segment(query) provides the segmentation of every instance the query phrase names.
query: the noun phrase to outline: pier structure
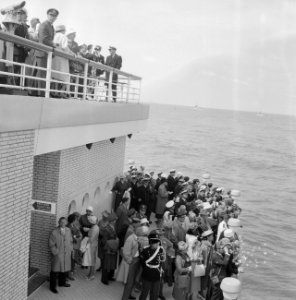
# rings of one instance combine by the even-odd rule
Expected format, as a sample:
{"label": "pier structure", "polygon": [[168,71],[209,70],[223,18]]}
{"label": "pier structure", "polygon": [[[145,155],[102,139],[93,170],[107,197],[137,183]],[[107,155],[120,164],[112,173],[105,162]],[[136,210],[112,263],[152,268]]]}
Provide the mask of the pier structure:
{"label": "pier structure", "polygon": [[[57,224],[58,219],[75,211],[83,214],[88,205],[94,206],[94,215],[100,218],[102,210],[111,210],[112,198],[110,191],[117,177],[123,172],[126,140],[135,133],[146,129],[149,113],[149,106],[140,102],[141,78],[82,58],[78,58],[47,46],[5,33],[0,32],[0,216],[2,232],[0,270],[0,299],[27,300],[29,277],[33,274],[48,276],[50,269],[50,254],[48,246],[49,234]],[[82,74],[68,74],[73,80],[67,83],[68,99],[51,98],[52,88],[51,63],[53,55],[61,56],[67,59],[83,64],[84,70]],[[47,68],[43,70],[46,74],[44,78],[34,76],[28,71],[38,67],[8,60],[5,51],[7,43],[22,45],[34,50],[47,52]],[[33,96],[32,92],[41,92],[38,88],[29,85],[30,80],[45,80],[44,97]],[[88,71],[89,67],[102,70],[110,74],[108,83],[103,77],[92,77]],[[112,74],[118,75],[116,104],[112,94]],[[20,66],[20,72],[16,72],[16,66]]]}

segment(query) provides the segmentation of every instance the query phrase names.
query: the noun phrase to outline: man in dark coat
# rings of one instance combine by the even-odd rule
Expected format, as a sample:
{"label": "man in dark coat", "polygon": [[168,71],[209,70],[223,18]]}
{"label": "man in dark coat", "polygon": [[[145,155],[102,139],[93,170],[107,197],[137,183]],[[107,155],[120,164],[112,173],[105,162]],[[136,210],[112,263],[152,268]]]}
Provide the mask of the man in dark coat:
{"label": "man in dark coat", "polygon": [[129,220],[128,214],[129,212],[127,207],[128,205],[128,201],[129,199],[124,197],[121,202],[121,203],[117,209],[116,212],[117,218],[116,225],[115,229],[120,242],[119,245],[120,249],[123,246],[124,242],[125,235],[130,223]]}
{"label": "man in dark coat", "polygon": [[[53,24],[56,20],[59,14],[58,10],[52,8],[47,11],[47,20],[40,24],[38,31],[38,41],[42,44],[44,44],[51,47],[55,47],[56,46],[54,42],[53,41],[55,32],[54,29]],[[46,68],[47,66],[47,53],[46,53],[42,51],[36,51],[36,63],[38,67]],[[36,75],[37,77],[46,78],[46,71],[38,69]],[[39,89],[45,89],[46,85],[46,82],[42,80],[38,80],[37,83]],[[46,92],[42,91],[39,91],[39,96],[44,96]]]}
{"label": "man in dark coat", "polygon": [[[93,52],[94,57],[94,61],[99,63],[103,64],[105,63],[105,59],[103,55],[101,55],[101,46],[97,45],[96,47],[95,45],[94,54]],[[104,73],[104,70],[98,69],[96,69],[96,76],[98,77]]]}
{"label": "man in dark coat", "polygon": [[[106,59],[106,65],[116,69],[120,70],[122,66],[122,57],[116,54],[116,48],[112,46],[109,47],[110,54]],[[113,101],[116,102],[117,92],[118,75],[117,74],[113,72],[112,81],[111,88],[112,86],[112,91]],[[106,72],[106,83],[107,87],[109,86],[110,72]],[[107,92],[107,100],[108,98],[108,90]]]}
{"label": "man in dark coat", "polygon": [[171,171],[170,169],[170,174],[169,174],[167,179],[168,187],[168,191],[171,192],[172,192],[169,196],[169,200],[172,200],[174,197],[174,192],[176,184],[175,178],[174,178],[176,171],[177,170],[173,169]]}
{"label": "man in dark coat", "polygon": [[115,194],[114,211],[116,212],[117,209],[120,204],[120,203],[127,188],[127,184],[126,183],[123,174],[121,177],[120,175],[119,181],[116,182],[111,191]]}

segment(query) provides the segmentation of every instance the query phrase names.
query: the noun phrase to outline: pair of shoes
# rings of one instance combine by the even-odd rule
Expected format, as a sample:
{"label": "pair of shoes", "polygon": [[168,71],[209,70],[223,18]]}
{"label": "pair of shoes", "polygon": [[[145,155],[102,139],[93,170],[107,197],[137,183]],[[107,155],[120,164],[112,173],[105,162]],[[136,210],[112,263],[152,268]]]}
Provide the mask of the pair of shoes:
{"label": "pair of shoes", "polygon": [[56,294],[59,292],[54,288],[49,289],[52,290],[50,291]]}
{"label": "pair of shoes", "polygon": [[131,295],[129,297],[130,300],[135,300],[137,298]]}
{"label": "pair of shoes", "polygon": [[65,285],[60,285],[58,286],[65,287],[70,287],[71,285],[67,283],[63,284]]}
{"label": "pair of shoes", "polygon": [[91,276],[86,278],[88,279],[86,280],[94,280],[95,278],[95,276]]}

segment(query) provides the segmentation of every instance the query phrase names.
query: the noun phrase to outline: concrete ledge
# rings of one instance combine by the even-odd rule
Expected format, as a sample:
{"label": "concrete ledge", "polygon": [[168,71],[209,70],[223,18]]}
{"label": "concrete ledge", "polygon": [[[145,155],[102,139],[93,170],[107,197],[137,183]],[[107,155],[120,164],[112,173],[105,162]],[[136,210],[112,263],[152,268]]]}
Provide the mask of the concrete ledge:
{"label": "concrete ledge", "polygon": [[13,95],[6,95],[0,94],[0,132],[4,132],[22,130],[69,127],[111,123],[120,123],[134,121],[147,120],[149,115],[149,106],[144,104],[124,103],[113,103],[89,101],[85,101],[70,99],[49,99],[36,97]]}

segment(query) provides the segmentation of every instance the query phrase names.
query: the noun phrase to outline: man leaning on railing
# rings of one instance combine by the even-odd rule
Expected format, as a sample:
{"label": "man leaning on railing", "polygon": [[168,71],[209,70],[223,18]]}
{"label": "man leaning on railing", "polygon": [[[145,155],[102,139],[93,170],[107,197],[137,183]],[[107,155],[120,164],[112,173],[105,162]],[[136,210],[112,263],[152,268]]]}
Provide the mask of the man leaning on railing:
{"label": "man leaning on railing", "polygon": [[[55,30],[54,29],[53,24],[56,20],[59,14],[58,10],[53,8],[47,11],[47,20],[40,24],[38,34],[38,41],[43,44],[53,47],[58,46],[53,42]],[[45,68],[47,67],[47,53],[46,53],[42,51],[36,51],[36,62],[38,67]],[[38,91],[38,96],[44,97],[45,96],[45,92],[44,90],[46,86],[46,82],[43,80],[37,80],[37,87],[40,89],[44,89]],[[46,70],[42,70],[38,69],[37,72],[36,76],[40,78],[46,78]]]}

